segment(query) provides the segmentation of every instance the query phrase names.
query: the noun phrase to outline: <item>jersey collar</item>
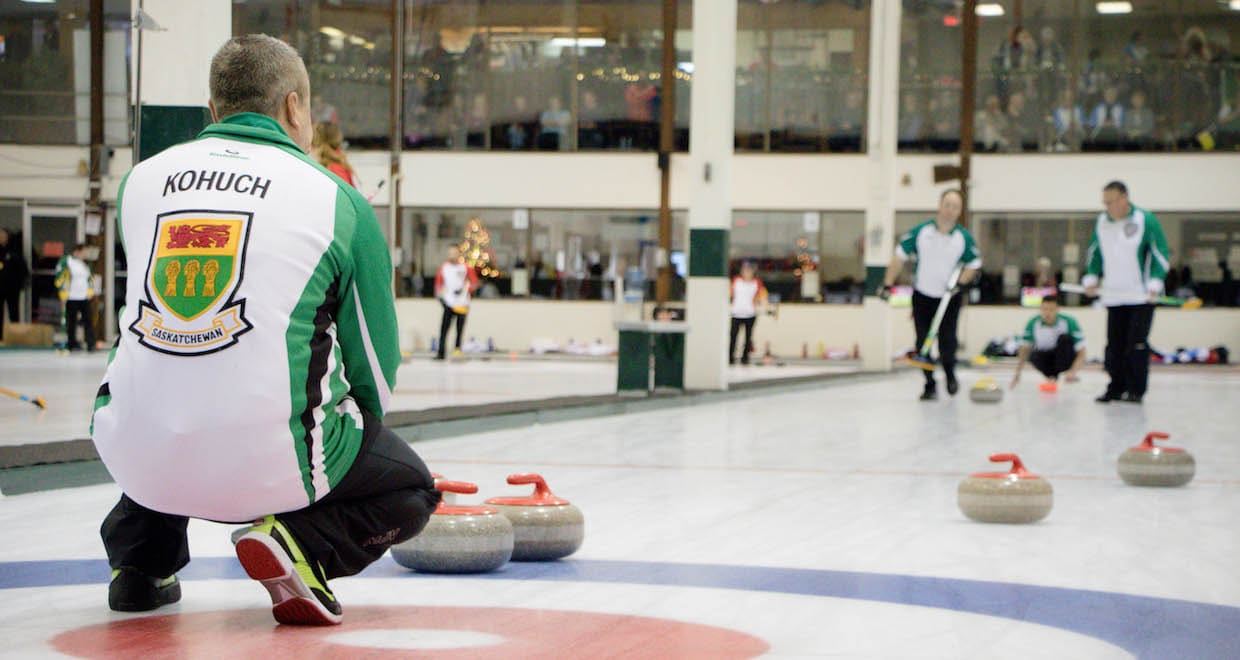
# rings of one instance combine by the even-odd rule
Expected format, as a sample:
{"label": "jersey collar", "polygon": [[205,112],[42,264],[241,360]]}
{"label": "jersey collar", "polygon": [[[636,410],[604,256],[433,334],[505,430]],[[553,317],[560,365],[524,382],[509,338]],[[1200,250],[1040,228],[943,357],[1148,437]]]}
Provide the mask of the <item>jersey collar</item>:
{"label": "jersey collar", "polygon": [[221,137],[226,138],[241,137],[265,141],[291,148],[300,153],[304,153],[301,149],[287,134],[281,125],[274,119],[266,115],[248,112],[231,115],[216,123],[211,124],[199,134],[198,138],[211,137]]}

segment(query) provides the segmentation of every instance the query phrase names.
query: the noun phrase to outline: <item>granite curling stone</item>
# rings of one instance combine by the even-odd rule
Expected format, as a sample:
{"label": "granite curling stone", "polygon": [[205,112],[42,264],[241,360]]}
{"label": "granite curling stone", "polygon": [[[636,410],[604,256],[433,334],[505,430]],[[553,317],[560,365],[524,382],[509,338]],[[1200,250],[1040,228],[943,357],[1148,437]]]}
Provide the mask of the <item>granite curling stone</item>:
{"label": "granite curling stone", "polygon": [[1182,486],[1191,481],[1195,474],[1195,460],[1189,452],[1181,448],[1154,445],[1154,439],[1169,439],[1169,433],[1155,431],[1147,434],[1141,444],[1128,449],[1120,455],[1117,465],[1119,475],[1126,484],[1137,486],[1170,487]]}
{"label": "granite curling stone", "polygon": [[971,401],[981,403],[996,403],[1002,400],[1003,392],[993,378],[988,378],[979,379],[970,390],[969,396]]}
{"label": "granite curling stone", "polygon": [[[412,539],[391,547],[392,558],[400,565],[424,573],[480,573],[494,570],[507,563],[513,552],[514,536],[511,523],[493,507],[479,506],[457,506],[441,501],[422,532]],[[477,486],[473,483],[441,480],[435,485],[441,492],[472,494],[477,492]]]}
{"label": "granite curling stone", "polygon": [[1027,471],[1018,456],[1014,454],[994,454],[989,457],[991,462],[1013,462],[1010,472],[974,473],[959,483],[958,490],[958,506],[965,516],[975,521],[991,523],[1032,523],[1045,518],[1051,510],[1053,503],[1053,492],[1051,484],[1046,480]]}
{"label": "granite curling stone", "polygon": [[532,484],[536,487],[533,495],[522,497],[497,497],[486,500],[486,504],[493,506],[510,521],[514,530],[515,540],[512,561],[551,561],[567,556],[579,549],[584,539],[584,517],[579,508],[552,494],[542,476],[535,474],[513,474],[506,479],[512,485]]}

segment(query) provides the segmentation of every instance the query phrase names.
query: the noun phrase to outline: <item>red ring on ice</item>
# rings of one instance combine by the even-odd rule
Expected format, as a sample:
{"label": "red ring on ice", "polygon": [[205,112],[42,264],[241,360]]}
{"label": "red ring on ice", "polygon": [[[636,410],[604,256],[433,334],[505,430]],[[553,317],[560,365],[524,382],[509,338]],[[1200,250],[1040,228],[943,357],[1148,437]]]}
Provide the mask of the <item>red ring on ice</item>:
{"label": "red ring on ice", "polygon": [[[310,657],[328,659],[430,657],[440,658],[605,657],[751,658],[769,651],[767,642],[742,632],[708,625],[636,616],[572,611],[508,608],[389,606],[346,607],[344,624],[338,626],[305,628],[277,625],[266,610],[242,610],[158,615],[114,621],[67,631],[50,640],[57,651],[83,658],[177,657]],[[328,639],[345,633],[403,628],[432,629],[483,633],[504,638],[500,644],[453,649],[388,649],[337,644]]]}

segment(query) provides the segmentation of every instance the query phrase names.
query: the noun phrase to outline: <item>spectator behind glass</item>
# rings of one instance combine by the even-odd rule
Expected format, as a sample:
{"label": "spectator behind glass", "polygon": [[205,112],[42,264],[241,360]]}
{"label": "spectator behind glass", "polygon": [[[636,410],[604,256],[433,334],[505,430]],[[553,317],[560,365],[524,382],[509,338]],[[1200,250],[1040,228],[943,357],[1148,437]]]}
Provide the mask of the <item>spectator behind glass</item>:
{"label": "spectator behind glass", "polygon": [[991,95],[986,98],[984,109],[975,116],[975,141],[980,143],[983,151],[1007,151],[1008,145],[1009,123],[1001,108],[1000,101],[997,95]]}
{"label": "spectator behind glass", "polygon": [[1077,150],[1086,125],[1082,108],[1074,102],[1074,96],[1071,90],[1065,89],[1060,92],[1058,103],[1052,112],[1051,117],[1055,133],[1054,150],[1058,151]]}
{"label": "spectator behind glass", "polygon": [[319,163],[355,188],[358,188],[355,172],[343,150],[343,137],[338,125],[330,123],[320,123],[315,125],[312,144],[312,154]]}
{"label": "spectator behind glass", "polygon": [[624,93],[626,105],[626,119],[638,122],[653,122],[653,107],[652,103],[657,93],[656,88],[651,83],[638,81],[627,85]]}
{"label": "spectator behind glass", "polygon": [[544,150],[565,150],[570,147],[566,138],[572,121],[571,115],[563,106],[562,100],[557,96],[552,96],[548,102],[548,108],[541,113],[539,119],[540,124],[539,149]]}
{"label": "spectator behind glass", "polygon": [[1009,31],[1008,38],[1001,43],[996,58],[996,63],[999,69],[1004,72],[1028,70],[1034,68],[1038,47],[1036,41],[1030,32],[1021,26],[1015,26]]}
{"label": "spectator behind glass", "polygon": [[1112,147],[1118,141],[1125,119],[1125,107],[1118,101],[1118,89],[1113,86],[1108,86],[1103,93],[1103,98],[1095,107],[1090,117],[1091,139],[1101,147]]}
{"label": "spectator behind glass", "polygon": [[1218,122],[1217,148],[1231,150],[1240,149],[1240,88],[1238,88],[1229,103],[1225,103],[1220,110]]}
{"label": "spectator behind glass", "polygon": [[592,90],[582,90],[581,95],[581,104],[578,111],[578,149],[600,149],[604,147],[604,136],[598,122],[604,119],[603,112],[600,106],[597,94]]}
{"label": "spectator behind glass", "polygon": [[1124,116],[1123,129],[1125,140],[1130,147],[1140,149],[1148,149],[1152,144],[1155,126],[1155,117],[1153,112],[1146,104],[1146,94],[1141,90],[1137,90],[1132,93],[1130,100],[1131,106]]}
{"label": "spectator behind glass", "polygon": [[1034,151],[1038,150],[1042,123],[1041,119],[1031,110],[1026,107],[1025,96],[1018,92],[1012,94],[1009,100],[1008,115],[1008,149],[1015,152],[1022,151]]}
{"label": "spectator behind glass", "polygon": [[1088,53],[1087,60],[1081,70],[1078,93],[1082,105],[1091,106],[1096,103],[1106,82],[1106,75],[1101,62],[1101,49],[1093,48]]}
{"label": "spectator behind glass", "polygon": [[1065,52],[1062,46],[1057,40],[1054,28],[1045,25],[1039,32],[1040,42],[1037,47],[1037,65],[1043,69],[1059,69],[1065,64]]}
{"label": "spectator behind glass", "polygon": [[430,45],[420,55],[420,64],[432,73],[427,82],[427,88],[424,103],[428,108],[437,109],[443,109],[450,106],[452,97],[453,77],[452,54],[444,47],[442,34],[436,32],[433,36]]}
{"label": "spectator behind glass", "polygon": [[1143,66],[1149,56],[1149,50],[1142,43],[1143,33],[1139,30],[1135,30],[1131,35],[1128,43],[1125,47],[1123,52],[1130,65],[1137,67]]}
{"label": "spectator behind glass", "polygon": [[1214,109],[1218,105],[1214,102],[1217,80],[1211,67],[1205,66],[1214,62],[1216,54],[1202,28],[1197,26],[1192,26],[1186,30],[1181,40],[1180,55],[1184,64],[1179,80],[1180,84],[1178,104],[1183,111],[1183,125],[1179,127],[1184,135],[1195,135],[1217,118]]}
{"label": "spectator behind glass", "polygon": [[1007,39],[1000,45],[999,50],[994,59],[996,93],[999,97],[1000,105],[1004,104],[1011,93],[1015,91],[1032,92],[1033,77],[1025,74],[1034,71],[1037,65],[1038,45],[1030,32],[1022,26],[1015,26],[1009,31]]}
{"label": "spectator behind glass", "polygon": [[513,150],[523,150],[528,148],[529,138],[525,123],[529,113],[526,98],[519,95],[512,98],[513,107],[509,122],[505,130],[509,148]]}

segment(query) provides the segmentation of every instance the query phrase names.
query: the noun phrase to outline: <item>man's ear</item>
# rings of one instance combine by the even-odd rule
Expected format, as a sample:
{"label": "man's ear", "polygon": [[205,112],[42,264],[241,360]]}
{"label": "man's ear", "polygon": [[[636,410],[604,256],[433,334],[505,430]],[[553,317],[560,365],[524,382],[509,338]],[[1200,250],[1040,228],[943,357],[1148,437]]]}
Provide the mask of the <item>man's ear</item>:
{"label": "man's ear", "polygon": [[215,106],[213,100],[209,100],[208,105],[211,117],[213,123],[218,123],[220,120]]}
{"label": "man's ear", "polygon": [[300,122],[298,110],[302,102],[302,100],[296,91],[291,91],[284,98],[284,107],[285,119],[291,127],[298,129],[302,128]]}

